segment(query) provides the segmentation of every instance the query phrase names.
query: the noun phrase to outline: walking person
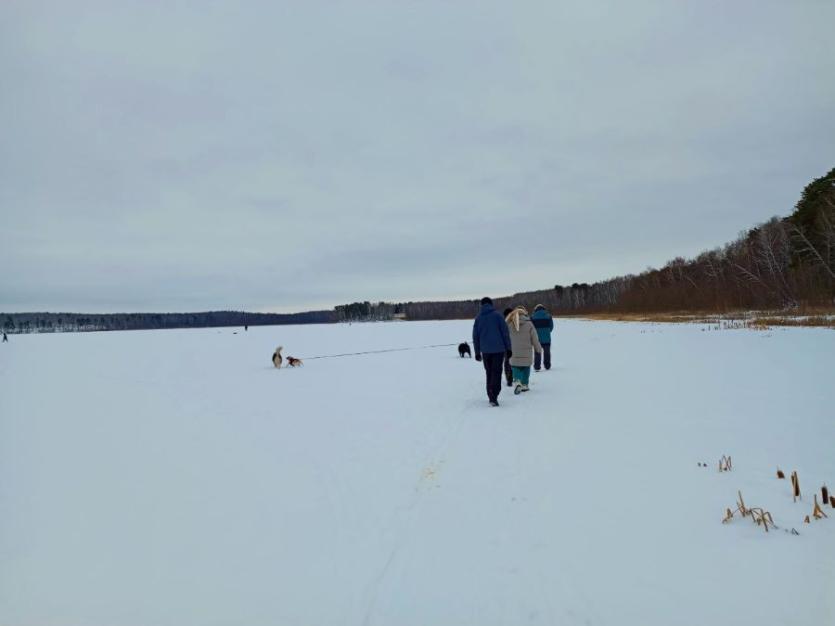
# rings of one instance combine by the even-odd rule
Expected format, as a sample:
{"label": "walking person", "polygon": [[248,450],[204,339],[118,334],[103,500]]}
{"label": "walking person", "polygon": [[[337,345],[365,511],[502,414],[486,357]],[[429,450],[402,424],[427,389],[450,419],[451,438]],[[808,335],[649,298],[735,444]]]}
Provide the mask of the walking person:
{"label": "walking person", "polygon": [[[511,388],[513,384],[512,367],[510,363],[510,356],[506,355],[504,361],[504,372],[507,386]],[[510,314],[513,310],[512,306],[504,309],[503,316],[506,319]]]}
{"label": "walking person", "polygon": [[544,361],[544,366],[546,370],[550,370],[551,366],[551,336],[554,326],[553,317],[543,304],[536,304],[531,320],[536,329],[539,341],[543,349],[542,355],[535,353],[534,364],[534,369],[539,372],[541,368],[541,361]]}
{"label": "walking person", "polygon": [[4,331],[2,334],[2,342],[8,342],[8,338],[6,333]]}
{"label": "walking person", "polygon": [[520,306],[515,308],[506,319],[509,329],[512,347],[512,354],[510,361],[512,368],[515,395],[529,390],[529,383],[530,371],[533,361],[532,350],[541,354],[542,348],[536,330],[525,308]]}
{"label": "walking person", "polygon": [[511,341],[507,324],[504,318],[493,306],[492,300],[488,297],[481,299],[481,310],[474,322],[473,329],[473,340],[475,359],[483,362],[486,376],[486,388],[489,402],[491,406],[499,406],[498,397],[501,391],[502,366],[505,358],[511,356]]}

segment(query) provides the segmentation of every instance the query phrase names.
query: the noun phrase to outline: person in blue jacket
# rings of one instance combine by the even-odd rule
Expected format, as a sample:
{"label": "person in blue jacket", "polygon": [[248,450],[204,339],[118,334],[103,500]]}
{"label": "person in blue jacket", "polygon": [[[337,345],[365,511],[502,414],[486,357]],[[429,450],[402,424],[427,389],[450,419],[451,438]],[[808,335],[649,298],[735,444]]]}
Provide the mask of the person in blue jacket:
{"label": "person in blue jacket", "polygon": [[486,386],[488,398],[491,406],[498,406],[498,397],[501,391],[502,383],[503,364],[506,356],[510,357],[512,353],[509,333],[506,321],[502,315],[494,309],[492,301],[488,296],[481,300],[481,310],[474,322],[473,329],[473,339],[475,359],[483,362],[486,375]]}
{"label": "person in blue jacket", "polygon": [[534,367],[535,371],[540,371],[541,367],[541,357],[543,357],[545,370],[550,370],[551,366],[551,336],[554,326],[553,318],[547,309],[541,304],[537,304],[533,314],[530,318],[536,329],[540,343],[543,349],[543,354],[536,353],[534,357]]}

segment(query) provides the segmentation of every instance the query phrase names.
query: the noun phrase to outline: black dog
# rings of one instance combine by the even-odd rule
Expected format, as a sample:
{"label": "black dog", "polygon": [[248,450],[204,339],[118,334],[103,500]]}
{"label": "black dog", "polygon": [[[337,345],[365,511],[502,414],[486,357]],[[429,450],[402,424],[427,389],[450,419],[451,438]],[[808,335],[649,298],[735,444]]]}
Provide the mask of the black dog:
{"label": "black dog", "polygon": [[459,354],[462,359],[466,355],[471,358],[471,351],[468,343],[464,342],[464,343],[459,344],[458,349]]}

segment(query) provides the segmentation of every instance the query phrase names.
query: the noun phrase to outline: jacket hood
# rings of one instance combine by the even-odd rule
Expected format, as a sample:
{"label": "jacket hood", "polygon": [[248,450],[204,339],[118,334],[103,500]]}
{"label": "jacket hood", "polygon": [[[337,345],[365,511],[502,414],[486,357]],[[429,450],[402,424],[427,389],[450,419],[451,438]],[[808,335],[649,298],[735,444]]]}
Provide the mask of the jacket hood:
{"label": "jacket hood", "polygon": [[513,310],[506,318],[507,323],[512,326],[518,332],[522,323],[530,320],[527,310],[523,307],[520,306]]}
{"label": "jacket hood", "polygon": [[483,315],[489,313],[495,310],[494,305],[490,304],[484,304],[482,305],[481,306],[480,313],[478,314]]}

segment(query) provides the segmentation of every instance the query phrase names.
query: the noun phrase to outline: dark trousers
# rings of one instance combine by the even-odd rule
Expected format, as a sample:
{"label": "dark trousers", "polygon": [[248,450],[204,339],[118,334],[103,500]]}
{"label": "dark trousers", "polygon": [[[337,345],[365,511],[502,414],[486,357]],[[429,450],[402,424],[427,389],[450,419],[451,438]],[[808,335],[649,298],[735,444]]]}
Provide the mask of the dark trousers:
{"label": "dark trousers", "polygon": [[502,375],[502,367],[504,359],[504,353],[483,353],[482,358],[486,374],[486,388],[489,401],[497,401],[499,395],[501,391]]}
{"label": "dark trousers", "polygon": [[504,372],[507,383],[509,387],[512,383],[513,379],[512,371],[512,367],[510,363],[510,357],[505,356],[504,361]]}
{"label": "dark trousers", "polygon": [[[551,354],[550,352],[551,344],[542,344],[544,359],[544,366],[546,370],[550,370],[551,366]],[[541,367],[541,357],[540,353],[535,353],[534,360],[534,369],[538,371]]]}

